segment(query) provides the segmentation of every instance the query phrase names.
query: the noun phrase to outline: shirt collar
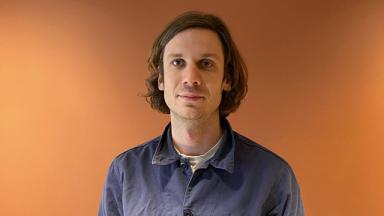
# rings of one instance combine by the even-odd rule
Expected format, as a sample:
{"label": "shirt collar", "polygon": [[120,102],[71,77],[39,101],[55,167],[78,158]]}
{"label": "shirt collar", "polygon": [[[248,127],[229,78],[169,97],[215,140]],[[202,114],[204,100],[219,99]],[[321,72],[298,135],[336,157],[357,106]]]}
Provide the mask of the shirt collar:
{"label": "shirt collar", "polygon": [[220,146],[215,155],[211,158],[210,163],[212,166],[216,168],[225,170],[229,172],[229,173],[233,173],[234,169],[234,160],[236,141],[234,137],[234,132],[231,127],[227,119],[223,118],[221,121],[221,125],[224,131],[223,138],[222,138]]}
{"label": "shirt collar", "polygon": [[163,165],[167,165],[176,161],[180,159],[180,156],[176,151],[173,146],[173,144],[171,132],[171,123],[169,123],[165,128],[157,145],[154,155],[152,159],[152,164]]}
{"label": "shirt collar", "polygon": [[[216,168],[225,170],[229,172],[229,173],[233,173],[234,167],[234,162],[235,142],[234,133],[227,119],[223,118],[221,121],[221,125],[224,131],[223,137],[219,148],[216,153],[209,161],[212,166]],[[158,143],[156,150],[152,159],[152,164],[161,165],[167,165],[179,160],[181,157],[174,148],[171,133],[171,128],[169,123],[164,130]]]}

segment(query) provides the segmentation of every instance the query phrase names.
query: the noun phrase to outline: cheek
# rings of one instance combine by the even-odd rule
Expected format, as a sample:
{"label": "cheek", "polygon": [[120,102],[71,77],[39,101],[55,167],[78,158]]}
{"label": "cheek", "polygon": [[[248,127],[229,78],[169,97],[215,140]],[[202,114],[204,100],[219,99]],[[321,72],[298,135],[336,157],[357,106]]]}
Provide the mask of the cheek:
{"label": "cheek", "polygon": [[178,81],[179,78],[177,76],[170,74],[171,72],[167,74],[164,78],[163,82],[164,88],[168,89],[172,89],[173,88],[177,85]]}

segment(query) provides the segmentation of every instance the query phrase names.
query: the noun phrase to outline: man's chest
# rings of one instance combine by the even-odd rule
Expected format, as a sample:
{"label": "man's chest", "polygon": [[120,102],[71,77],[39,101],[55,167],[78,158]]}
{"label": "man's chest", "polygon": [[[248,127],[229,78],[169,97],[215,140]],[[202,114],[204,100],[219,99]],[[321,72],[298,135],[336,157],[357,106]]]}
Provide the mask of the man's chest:
{"label": "man's chest", "polygon": [[256,189],[255,185],[258,182],[252,182],[240,175],[235,176],[220,170],[211,169],[199,170],[191,176],[181,168],[172,171],[158,172],[145,177],[128,178],[124,183],[123,188],[123,205],[124,215],[166,215],[168,216],[177,215],[246,215],[252,212],[252,215],[263,215],[262,208],[266,200],[268,192],[268,190]]}

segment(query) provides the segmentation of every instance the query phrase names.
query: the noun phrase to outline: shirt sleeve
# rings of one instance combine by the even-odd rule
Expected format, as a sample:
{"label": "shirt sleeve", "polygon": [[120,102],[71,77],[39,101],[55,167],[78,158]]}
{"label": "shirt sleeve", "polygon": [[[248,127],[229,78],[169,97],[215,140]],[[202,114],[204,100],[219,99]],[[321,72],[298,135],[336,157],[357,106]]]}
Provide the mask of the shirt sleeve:
{"label": "shirt sleeve", "polygon": [[98,216],[122,216],[123,214],[122,201],[122,185],[120,176],[116,162],[116,160],[114,160],[109,168],[108,174],[106,180],[103,190],[101,199],[99,207]]}
{"label": "shirt sleeve", "polygon": [[304,216],[304,210],[301,198],[299,185],[291,168],[289,167],[282,172],[280,179],[276,185],[273,196],[274,197],[275,205],[271,211],[266,215],[271,216]]}

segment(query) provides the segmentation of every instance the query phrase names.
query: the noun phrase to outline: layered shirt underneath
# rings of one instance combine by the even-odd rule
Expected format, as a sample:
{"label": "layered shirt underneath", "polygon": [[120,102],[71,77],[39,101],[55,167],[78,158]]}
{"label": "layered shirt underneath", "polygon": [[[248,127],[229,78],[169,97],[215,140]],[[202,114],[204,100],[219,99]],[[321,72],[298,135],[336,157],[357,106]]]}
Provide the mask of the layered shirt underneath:
{"label": "layered shirt underneath", "polygon": [[189,164],[191,168],[193,173],[203,165],[204,165],[205,162],[212,158],[217,151],[220,146],[222,138],[222,136],[217,143],[210,149],[205,153],[201,155],[194,156],[183,154],[179,151],[177,147],[174,144],[174,147],[177,153],[182,157],[181,160],[183,160]]}
{"label": "layered shirt underneath", "polygon": [[275,216],[300,216],[304,215],[299,186],[292,170],[288,163],[276,154],[247,138],[233,131],[227,119],[222,119],[221,124],[224,132],[223,136],[215,146],[209,152],[197,166],[190,166],[191,159],[184,155],[178,153],[173,144],[170,123],[166,128],[161,136],[121,154],[114,159],[110,167],[104,187],[99,209],[99,216],[130,215],[165,215],[169,216],[176,215],[234,215],[239,216],[243,215],[262,216],[266,215]]}

